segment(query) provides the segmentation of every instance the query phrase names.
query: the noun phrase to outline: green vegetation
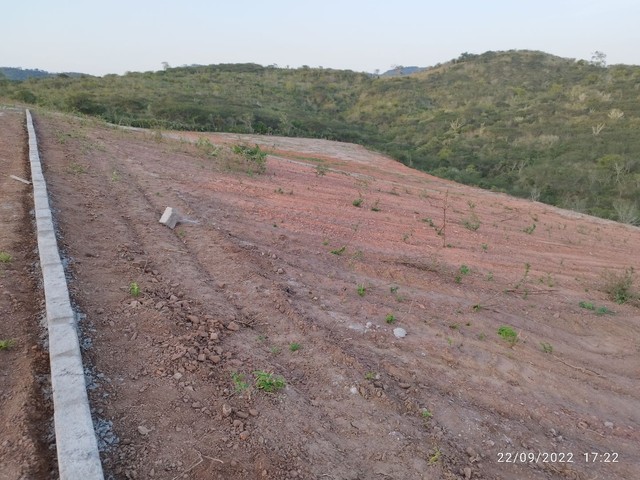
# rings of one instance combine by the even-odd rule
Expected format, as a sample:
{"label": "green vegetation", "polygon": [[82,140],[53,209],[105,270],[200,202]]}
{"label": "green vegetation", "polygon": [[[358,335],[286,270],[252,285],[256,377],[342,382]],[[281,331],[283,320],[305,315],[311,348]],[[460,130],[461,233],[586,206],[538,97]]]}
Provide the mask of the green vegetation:
{"label": "green vegetation", "polygon": [[392,314],[391,313],[387,315],[385,320],[387,324],[392,324],[396,322],[396,317]]}
{"label": "green vegetation", "polygon": [[363,284],[359,284],[358,286],[357,284],[357,292],[359,296],[363,297],[366,293],[366,288]]}
{"label": "green vegetation", "polygon": [[242,145],[235,145],[232,149],[234,153],[244,158],[247,162],[246,167],[247,173],[252,174],[256,173],[261,174],[266,171],[266,161],[267,153],[260,149],[258,145],[254,147],[250,147]]}
{"label": "green vegetation", "polygon": [[428,419],[432,418],[433,414],[426,408],[423,408],[421,411],[421,417],[424,419]]}
{"label": "green vegetation", "polygon": [[622,273],[608,272],[605,275],[604,291],[609,295],[609,298],[619,304],[623,304],[631,301],[636,302],[640,299],[640,296],[634,288],[635,276],[635,272],[633,267],[628,267]]}
{"label": "green vegetation", "polygon": [[11,339],[1,339],[0,342],[0,351],[9,349],[15,345],[15,341]]}
{"label": "green vegetation", "polygon": [[470,269],[469,267],[465,265],[461,265],[455,277],[454,278],[455,282],[459,284],[460,283],[462,282],[462,278],[470,273]]}
{"label": "green vegetation", "polygon": [[0,96],[53,109],[99,117],[114,124],[150,128],[301,136],[356,142],[386,153],[405,164],[449,179],[628,223],[640,224],[640,134],[640,100],[636,88],[640,79],[640,66],[608,65],[603,60],[575,61],[535,51],[489,52],[479,55],[465,53],[448,62],[412,74],[389,77],[337,70],[305,67],[294,69],[248,64],[227,64],[170,68],[153,72],[138,72],[100,77],[63,75],[0,81]]}
{"label": "green vegetation", "polygon": [[332,254],[340,256],[341,255],[345,252],[346,248],[346,245],[345,245],[338,249],[332,250],[331,251]]}
{"label": "green vegetation", "polygon": [[286,385],[285,379],[281,376],[276,376],[270,373],[263,371],[254,371],[255,379],[255,384],[257,388],[266,392],[271,393],[278,391],[284,388]]}
{"label": "green vegetation", "polygon": [[551,344],[544,342],[540,342],[541,348],[544,353],[549,353],[550,355],[553,351],[553,348]]}
{"label": "green vegetation", "polygon": [[4,251],[0,251],[0,263],[8,263],[12,261],[12,257],[9,253]]}
{"label": "green vegetation", "polygon": [[129,292],[133,297],[137,297],[140,295],[141,291],[139,286],[137,282],[131,282],[129,286]]}
{"label": "green vegetation", "polygon": [[301,344],[294,342],[289,345],[289,349],[291,352],[295,352],[301,349],[302,348]]}
{"label": "green vegetation", "polygon": [[498,330],[498,335],[512,346],[516,344],[518,340],[518,335],[516,331],[512,327],[506,326],[501,326]]}
{"label": "green vegetation", "polygon": [[236,393],[240,393],[248,389],[250,385],[246,382],[246,378],[244,374],[236,372],[235,371],[232,375],[232,379]]}
{"label": "green vegetation", "polygon": [[377,374],[375,372],[371,371],[367,372],[366,372],[364,376],[365,379],[371,381],[375,380],[377,378]]}
{"label": "green vegetation", "polygon": [[355,199],[352,203],[352,205],[356,207],[360,207],[362,205],[363,199],[361,198],[357,198],[359,199]]}
{"label": "green vegetation", "polygon": [[591,310],[595,310],[595,308],[596,308],[594,304],[590,302],[580,301],[579,304],[580,307],[586,309]]}

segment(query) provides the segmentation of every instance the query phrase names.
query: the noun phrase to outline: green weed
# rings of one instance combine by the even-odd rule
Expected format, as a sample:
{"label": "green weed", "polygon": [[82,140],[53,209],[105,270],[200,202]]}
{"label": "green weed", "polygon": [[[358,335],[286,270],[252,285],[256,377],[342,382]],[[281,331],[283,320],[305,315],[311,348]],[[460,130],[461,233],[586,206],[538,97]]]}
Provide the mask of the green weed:
{"label": "green weed", "polygon": [[357,286],[357,292],[359,296],[363,297],[366,293],[366,288],[364,285],[360,284],[358,285]]}
{"label": "green weed", "polygon": [[258,389],[264,391],[268,393],[272,393],[278,391],[282,389],[286,386],[286,380],[281,376],[276,376],[271,373],[263,371],[254,371],[253,373],[255,376],[255,384]]}
{"label": "green weed", "polygon": [[137,282],[131,282],[129,286],[129,292],[133,297],[137,297],[140,295],[141,291],[139,286]]}
{"label": "green weed", "polygon": [[240,393],[248,389],[249,387],[249,383],[247,383],[245,375],[241,373],[234,372],[233,374],[232,372],[232,379],[236,392]]}
{"label": "green weed", "polygon": [[518,335],[516,331],[512,327],[506,326],[501,326],[497,331],[499,336],[506,341],[513,347],[518,341]]}
{"label": "green weed", "polygon": [[301,344],[293,342],[289,345],[289,349],[291,352],[295,352],[301,349],[302,348]]}
{"label": "green weed", "polygon": [[9,253],[4,251],[0,251],[0,263],[8,263],[12,261],[12,257]]}
{"label": "green weed", "polygon": [[352,205],[356,207],[361,207],[363,200],[362,198],[358,198],[352,202]]}
{"label": "green weed", "polygon": [[392,324],[396,322],[396,318],[393,314],[389,313],[386,317],[385,321],[386,321],[387,324]]}
{"label": "green weed", "polygon": [[333,250],[329,253],[340,256],[341,255],[345,252],[346,248],[346,245],[345,245],[341,247],[341,248]]}
{"label": "green weed", "polygon": [[544,342],[540,342],[541,348],[544,353],[549,353],[550,355],[553,351],[553,348],[551,344]]}
{"label": "green weed", "polygon": [[3,350],[7,350],[11,348],[15,345],[15,341],[12,339],[3,339],[1,340],[0,341],[0,351]]}

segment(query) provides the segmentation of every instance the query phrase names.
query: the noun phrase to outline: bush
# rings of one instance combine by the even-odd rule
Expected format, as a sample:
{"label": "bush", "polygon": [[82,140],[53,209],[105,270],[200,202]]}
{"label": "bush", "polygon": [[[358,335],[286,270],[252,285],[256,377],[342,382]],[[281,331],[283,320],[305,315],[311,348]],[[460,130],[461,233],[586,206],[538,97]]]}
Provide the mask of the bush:
{"label": "bush", "polygon": [[629,267],[622,272],[623,273],[606,272],[604,276],[605,277],[604,290],[609,296],[609,298],[619,304],[623,304],[632,301],[637,301],[639,297],[638,293],[634,290],[635,272],[633,267]]}

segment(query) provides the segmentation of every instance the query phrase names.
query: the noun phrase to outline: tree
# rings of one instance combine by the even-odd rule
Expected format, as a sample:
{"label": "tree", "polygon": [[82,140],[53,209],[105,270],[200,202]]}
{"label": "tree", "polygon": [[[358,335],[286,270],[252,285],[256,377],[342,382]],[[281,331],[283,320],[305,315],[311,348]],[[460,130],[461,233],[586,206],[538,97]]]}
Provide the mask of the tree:
{"label": "tree", "polygon": [[602,52],[598,51],[596,51],[592,53],[591,60],[591,64],[598,67],[606,68],[607,63],[606,62],[606,54]]}

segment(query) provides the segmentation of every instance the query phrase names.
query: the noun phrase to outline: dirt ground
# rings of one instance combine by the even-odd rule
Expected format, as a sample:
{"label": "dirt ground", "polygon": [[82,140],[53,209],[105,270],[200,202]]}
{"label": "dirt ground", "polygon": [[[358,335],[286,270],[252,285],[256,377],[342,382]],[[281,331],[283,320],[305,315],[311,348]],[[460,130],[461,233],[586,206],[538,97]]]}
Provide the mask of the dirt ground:
{"label": "dirt ground", "polygon": [[25,179],[30,178],[24,112],[0,108],[0,343],[0,390],[0,479],[17,479],[50,478],[54,463],[55,451],[49,451],[52,410],[46,393],[49,384],[47,352],[43,349],[41,319],[44,315],[42,290],[38,280],[37,249],[30,211],[33,207],[31,186],[11,178],[10,174]]}
{"label": "dirt ground", "polygon": [[[327,141],[236,135],[126,131],[84,119],[34,112],[42,159],[68,270],[73,301],[84,316],[82,330],[90,393],[107,478],[122,479],[585,479],[640,479],[640,308],[610,301],[604,290],[630,267],[639,270],[640,230],[436,179],[358,146]],[[29,372],[35,356],[26,338],[1,354],[3,382],[10,397],[36,387],[5,365],[5,358]],[[264,174],[248,174],[249,164],[231,153],[230,145],[258,144],[269,153]],[[39,308],[37,303],[7,326],[4,303],[0,336],[23,338]],[[28,232],[17,227],[1,230],[2,249],[34,241]],[[5,416],[8,400],[3,397],[1,433],[17,437],[11,425],[34,425],[29,415]],[[270,373],[285,380],[286,387],[271,393],[258,389],[257,372]],[[178,209],[187,219],[173,231],[157,222],[167,205]],[[2,178],[2,201],[26,196],[25,186]],[[11,129],[2,127],[2,141],[19,145],[21,116],[11,115]],[[28,269],[31,250],[18,252],[3,272]],[[8,284],[4,272],[3,289],[31,296],[32,280]],[[0,460],[14,459],[7,445],[1,444]],[[46,478],[33,462],[32,478]],[[396,338],[394,328],[406,329],[406,338]],[[19,225],[31,225],[23,210]]]}

